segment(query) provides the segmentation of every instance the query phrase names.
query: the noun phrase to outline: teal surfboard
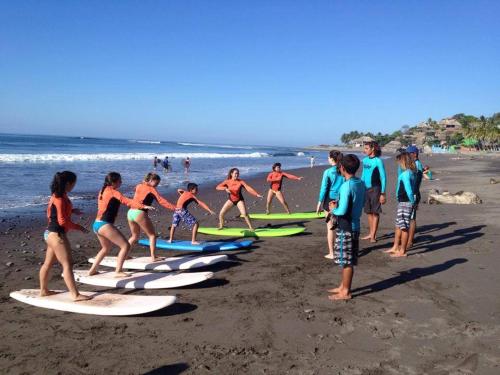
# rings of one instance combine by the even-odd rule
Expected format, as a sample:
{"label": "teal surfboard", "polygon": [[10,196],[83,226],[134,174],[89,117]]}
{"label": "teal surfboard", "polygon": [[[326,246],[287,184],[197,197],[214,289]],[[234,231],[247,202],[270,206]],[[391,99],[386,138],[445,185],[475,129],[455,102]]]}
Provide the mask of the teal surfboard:
{"label": "teal surfboard", "polygon": [[259,228],[254,231],[251,231],[245,228],[224,228],[220,230],[214,227],[201,227],[198,229],[198,233],[213,235],[236,237],[276,237],[296,235],[305,231],[305,227],[279,228]]}
{"label": "teal surfboard", "polygon": [[269,213],[271,214],[259,213],[249,214],[250,219],[263,220],[304,220],[321,219],[325,218],[325,213],[323,211],[318,214],[315,212],[300,212],[288,214],[286,213]]}
{"label": "teal surfboard", "polygon": [[[237,250],[247,248],[251,246],[253,242],[252,240],[246,240],[239,242],[201,242],[200,244],[196,245],[191,244],[191,241],[174,241],[171,243],[165,240],[161,239],[157,239],[156,244],[156,248],[165,250],[182,251],[197,251],[201,252],[206,251],[208,252],[213,251],[224,251]],[[149,246],[150,242],[148,239],[141,239],[138,243],[143,246]]]}

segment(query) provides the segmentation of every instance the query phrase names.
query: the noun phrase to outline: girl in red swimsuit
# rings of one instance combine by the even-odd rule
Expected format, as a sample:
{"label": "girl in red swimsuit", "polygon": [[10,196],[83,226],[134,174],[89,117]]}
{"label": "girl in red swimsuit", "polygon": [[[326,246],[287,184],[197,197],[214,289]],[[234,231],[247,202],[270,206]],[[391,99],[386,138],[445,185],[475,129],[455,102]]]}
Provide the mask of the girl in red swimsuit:
{"label": "girl in red swimsuit", "polygon": [[226,180],[219,184],[215,189],[222,191],[226,191],[228,194],[228,199],[223,206],[219,215],[219,229],[224,228],[224,216],[233,206],[237,206],[241,214],[245,220],[250,230],[254,231],[250,220],[247,213],[246,207],[242,193],[243,187],[251,194],[259,198],[263,197],[261,195],[244,181],[239,178],[239,170],[236,168],[231,168],[229,172]]}
{"label": "girl in red swimsuit", "polygon": [[286,213],[289,214],[291,213],[289,209],[288,205],[281,190],[282,188],[283,178],[288,178],[292,180],[302,180],[303,177],[299,177],[282,171],[281,168],[281,163],[275,163],[272,167],[272,172],[267,176],[267,180],[270,184],[270,188],[268,192],[266,204],[266,214],[269,214],[272,201],[275,196],[285,209]]}
{"label": "girl in red swimsuit", "polygon": [[81,214],[78,209],[73,209],[72,204],[67,194],[72,191],[76,183],[77,177],[73,172],[67,171],[55,173],[55,175],[50,186],[52,195],[49,201],[47,209],[48,226],[44,234],[44,238],[47,244],[47,248],[44,263],[41,268],[39,273],[40,281],[40,296],[48,296],[54,293],[48,289],[48,282],[50,270],[53,264],[57,261],[63,266],[63,278],[74,301],[88,300],[88,297],[79,293],[75,283],[72,266],[71,246],[66,235],[69,230],[78,230],[88,234],[89,231],[85,228],[71,220],[72,213]]}

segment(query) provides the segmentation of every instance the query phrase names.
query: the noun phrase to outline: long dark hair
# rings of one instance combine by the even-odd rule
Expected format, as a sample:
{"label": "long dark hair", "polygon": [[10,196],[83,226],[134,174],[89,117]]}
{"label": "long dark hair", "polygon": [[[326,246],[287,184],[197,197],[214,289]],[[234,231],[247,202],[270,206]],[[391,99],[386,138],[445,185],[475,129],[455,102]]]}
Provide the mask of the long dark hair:
{"label": "long dark hair", "polygon": [[282,165],[280,164],[282,163],[276,162],[278,163],[274,163],[272,166],[272,171],[274,171],[276,167],[280,167],[280,169]]}
{"label": "long dark hair", "polygon": [[231,176],[234,171],[238,171],[239,174],[239,169],[237,168],[231,168],[228,173],[227,178],[227,179],[231,179]]}
{"label": "long dark hair", "polygon": [[66,192],[67,185],[76,182],[77,177],[76,174],[70,171],[65,171],[61,172],[57,172],[54,176],[50,186],[51,193],[55,195],[57,198],[61,198]]}
{"label": "long dark hair", "polygon": [[367,145],[372,149],[374,150],[374,153],[376,157],[380,157],[382,153],[382,151],[379,144],[375,141],[370,141],[365,143]]}
{"label": "long dark hair", "polygon": [[335,161],[336,164],[338,164],[342,158],[343,157],[343,153],[337,150],[331,150],[329,153],[329,158]]}
{"label": "long dark hair", "polygon": [[111,186],[115,183],[121,180],[121,176],[119,173],[115,172],[111,172],[106,175],[104,183],[99,195],[99,199],[102,199],[102,195],[106,187]]}

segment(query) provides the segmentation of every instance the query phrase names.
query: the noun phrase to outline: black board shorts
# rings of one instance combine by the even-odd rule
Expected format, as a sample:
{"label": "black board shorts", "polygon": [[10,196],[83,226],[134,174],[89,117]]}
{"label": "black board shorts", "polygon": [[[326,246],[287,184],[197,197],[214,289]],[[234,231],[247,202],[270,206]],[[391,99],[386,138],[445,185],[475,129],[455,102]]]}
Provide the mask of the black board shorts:
{"label": "black board shorts", "polygon": [[366,214],[378,214],[382,213],[382,206],[380,202],[381,191],[380,187],[376,186],[366,190],[365,197],[365,202],[364,209]]}

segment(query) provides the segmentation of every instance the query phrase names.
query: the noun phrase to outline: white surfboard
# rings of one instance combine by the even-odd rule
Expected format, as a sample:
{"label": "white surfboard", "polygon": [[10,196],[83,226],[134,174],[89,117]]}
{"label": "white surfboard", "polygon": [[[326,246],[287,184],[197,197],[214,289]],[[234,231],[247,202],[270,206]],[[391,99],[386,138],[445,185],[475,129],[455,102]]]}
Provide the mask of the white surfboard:
{"label": "white surfboard", "polygon": [[[129,259],[124,262],[123,268],[134,270],[142,270],[169,271],[194,269],[197,268],[211,265],[228,259],[227,255],[213,255],[209,256],[188,256],[170,257],[158,262],[151,262],[151,257],[140,257]],[[113,257],[104,257],[100,265],[110,267],[116,267],[117,257]],[[91,258],[87,261],[94,264],[95,258]]]}
{"label": "white surfboard", "polygon": [[138,272],[129,273],[129,276],[116,279],[114,271],[104,271],[92,276],[88,276],[88,270],[74,270],[75,280],[80,283],[105,287],[111,287],[133,289],[152,289],[175,288],[195,284],[204,281],[214,276],[213,272],[179,273],[174,272],[170,273]]}
{"label": "white surfboard", "polygon": [[55,294],[41,298],[39,289],[23,289],[23,290],[11,292],[10,297],[27,304],[39,307],[63,311],[86,314],[99,315],[122,316],[143,314],[159,310],[173,304],[176,300],[176,296],[141,296],[79,291],[82,294],[93,298],[86,301],[73,302],[70,292],[59,290]]}

